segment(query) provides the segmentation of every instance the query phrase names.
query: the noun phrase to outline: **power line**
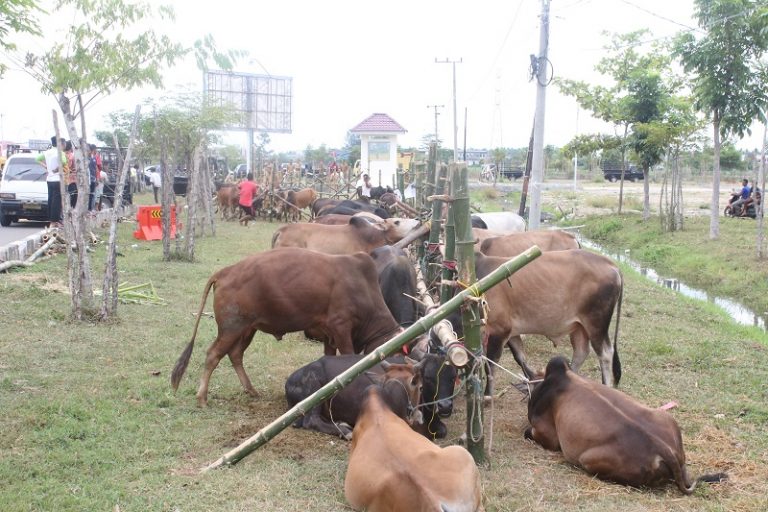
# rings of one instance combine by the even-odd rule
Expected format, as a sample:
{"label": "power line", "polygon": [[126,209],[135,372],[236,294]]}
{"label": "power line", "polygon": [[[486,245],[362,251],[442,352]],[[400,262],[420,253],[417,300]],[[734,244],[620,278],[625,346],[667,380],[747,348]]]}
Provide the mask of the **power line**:
{"label": "power line", "polygon": [[689,26],[671,19],[649,10],[632,2],[628,0],[620,0],[624,3],[641,11],[645,12],[650,15],[663,20],[685,28],[690,31],[699,30],[698,28]]}

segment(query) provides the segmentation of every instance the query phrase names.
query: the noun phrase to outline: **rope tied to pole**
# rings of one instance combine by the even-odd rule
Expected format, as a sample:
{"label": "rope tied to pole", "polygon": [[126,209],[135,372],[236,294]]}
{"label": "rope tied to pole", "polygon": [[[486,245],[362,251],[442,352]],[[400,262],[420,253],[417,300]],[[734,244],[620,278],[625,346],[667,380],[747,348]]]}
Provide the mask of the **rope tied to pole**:
{"label": "rope tied to pole", "polygon": [[447,269],[451,271],[456,272],[457,270],[457,261],[455,260],[446,260],[444,259],[442,263],[443,268]]}

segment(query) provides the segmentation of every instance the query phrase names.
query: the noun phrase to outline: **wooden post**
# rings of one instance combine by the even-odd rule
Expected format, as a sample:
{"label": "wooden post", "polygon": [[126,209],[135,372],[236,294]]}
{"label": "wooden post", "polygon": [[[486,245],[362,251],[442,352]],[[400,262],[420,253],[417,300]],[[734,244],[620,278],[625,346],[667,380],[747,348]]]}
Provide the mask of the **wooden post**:
{"label": "wooden post", "polygon": [[432,288],[439,274],[438,268],[439,262],[442,260],[439,248],[442,228],[442,215],[443,201],[436,197],[443,194],[443,188],[446,180],[447,168],[445,165],[441,165],[438,172],[435,173],[435,182],[434,184],[435,196],[432,196],[432,207],[431,228],[429,240],[425,257],[424,266],[426,269],[425,275],[428,288]]}
{"label": "wooden post", "polygon": [[356,377],[398,350],[414,338],[426,332],[439,321],[444,319],[468,299],[476,299],[493,286],[505,279],[540,255],[541,252],[537,246],[533,246],[522,254],[504,263],[490,274],[473,285],[460,292],[449,301],[415,323],[376,349],[357,363],[325,385],[313,394],[297,404],[288,411],[235,448],[204,468],[203,472],[219,467],[233,465],[269,441],[317,405],[332,396]]}
{"label": "wooden post", "polygon": [[[452,164],[452,181],[454,188],[454,198],[452,206],[456,228],[456,245],[458,249],[458,281],[473,289],[476,279],[474,255],[474,238],[471,229],[467,164]],[[467,405],[467,448],[478,465],[485,462],[483,423],[483,399],[485,372],[485,364],[472,364],[464,369],[466,381]],[[466,349],[478,359],[483,353],[480,331],[482,322],[479,302],[469,300],[462,309],[462,319]]]}
{"label": "wooden post", "polygon": [[[456,233],[455,224],[455,210],[451,201],[444,227],[444,253],[441,279],[440,298],[440,303],[445,303],[452,297],[454,290],[452,283],[455,278],[456,269],[455,252]],[[449,190],[448,194],[453,198],[456,192],[455,177],[455,165],[451,165],[450,170]]]}

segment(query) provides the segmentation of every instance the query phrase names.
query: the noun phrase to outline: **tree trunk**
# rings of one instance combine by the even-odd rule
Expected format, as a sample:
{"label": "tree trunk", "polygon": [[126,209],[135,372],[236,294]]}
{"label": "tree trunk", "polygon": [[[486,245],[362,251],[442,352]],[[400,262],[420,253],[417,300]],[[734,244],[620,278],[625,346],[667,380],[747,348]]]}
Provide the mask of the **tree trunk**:
{"label": "tree trunk", "polygon": [[675,178],[675,186],[673,189],[673,203],[675,215],[675,231],[682,231],[684,227],[683,196],[683,185],[682,187],[683,175],[680,166],[680,151],[679,147],[674,148],[673,171]]}
{"label": "tree trunk", "polygon": [[[73,247],[70,242],[72,239],[72,226],[68,223],[64,223],[63,227],[66,244],[68,279],[72,310],[71,315],[74,318],[81,318],[82,312],[80,295],[77,291],[77,285],[75,268],[77,268]],[[67,178],[64,169],[67,164],[63,146],[59,145],[59,175],[60,179],[59,183],[62,206],[61,204],[62,220],[69,216],[70,203],[68,199],[67,188]],[[54,128],[57,141],[61,140],[61,136],[56,111],[52,111]]]}
{"label": "tree trunk", "polygon": [[659,202],[659,219],[661,231],[666,232],[670,231],[670,220],[671,214],[670,199],[668,196],[668,183],[670,179],[671,172],[668,165],[665,168],[660,189]]}
{"label": "tree trunk", "polygon": [[[167,195],[167,190],[169,182],[172,178],[172,174],[169,168],[167,153],[167,141],[165,135],[160,135],[160,150],[161,182],[161,216],[162,232],[163,254],[163,261],[170,261],[171,256],[170,251],[170,206]],[[157,122],[155,128],[158,132]]]}
{"label": "tree trunk", "polygon": [[[140,114],[140,104],[136,107],[126,154],[123,164],[119,171],[114,193],[113,206],[110,217],[110,223],[104,270],[102,289],[102,301],[100,313],[100,320],[106,320],[117,314],[119,277],[117,267],[117,227],[119,215],[123,205],[123,191],[125,182],[129,172],[134,140],[135,140],[138,128],[138,122]],[[113,134],[115,148],[119,156],[120,149],[117,137]]]}
{"label": "tree trunk", "polygon": [[650,217],[650,204],[649,181],[649,174],[650,168],[646,164],[643,168],[643,190],[644,194],[643,203],[643,213],[642,217],[644,222],[648,221]]}
{"label": "tree trunk", "polygon": [[188,174],[188,181],[186,194],[188,207],[187,210],[187,220],[186,233],[184,247],[184,256],[189,262],[194,261],[195,243],[195,230],[197,222],[197,210],[199,203],[200,176],[202,173],[202,167],[200,163],[202,152],[202,141],[195,149],[193,157]]}
{"label": "tree trunk", "polygon": [[768,124],[764,128],[764,133],[760,164],[759,169],[758,181],[761,193],[761,199],[760,203],[755,205],[757,223],[756,234],[756,255],[759,260],[764,258],[764,251],[763,249],[765,241],[764,230],[764,215],[765,187],[766,174],[765,170],[766,164],[766,146],[768,143]]}
{"label": "tree trunk", "polygon": [[709,236],[711,240],[719,239],[719,208],[720,168],[720,155],[721,151],[720,130],[720,112],[715,109],[713,118],[714,138],[713,163],[712,195],[710,209],[711,207],[710,231]]}
{"label": "tree trunk", "polygon": [[622,165],[620,181],[620,191],[618,209],[618,214],[622,214],[623,202],[623,193],[625,177],[626,163],[626,143],[628,128],[627,124],[624,127],[624,134],[622,138],[621,153],[621,157]]}
{"label": "tree trunk", "polygon": [[[89,189],[89,175],[83,151],[84,140],[79,138],[72,113],[69,98],[61,93],[58,98],[67,130],[74,150],[75,162],[74,168],[69,172],[75,172],[78,195],[78,199],[74,209],[68,208],[63,221],[71,226],[71,238],[68,238],[68,245],[74,243],[77,254],[76,265],[69,271],[75,273],[73,296],[73,318],[79,320],[96,316],[92,283],[90,258],[87,251],[88,247],[85,239],[86,223],[86,214]],[[64,201],[68,202],[69,196],[64,195]],[[61,176],[66,181],[68,177]]]}

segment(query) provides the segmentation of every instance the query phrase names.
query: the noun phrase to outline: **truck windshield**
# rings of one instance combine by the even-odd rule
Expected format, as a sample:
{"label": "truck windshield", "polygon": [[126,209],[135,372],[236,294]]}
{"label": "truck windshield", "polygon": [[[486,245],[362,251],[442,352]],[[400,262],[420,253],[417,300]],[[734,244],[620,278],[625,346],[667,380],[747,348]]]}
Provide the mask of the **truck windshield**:
{"label": "truck windshield", "polygon": [[14,159],[7,163],[3,173],[4,175],[3,179],[7,181],[46,181],[47,172],[45,168],[33,158],[20,158]]}

